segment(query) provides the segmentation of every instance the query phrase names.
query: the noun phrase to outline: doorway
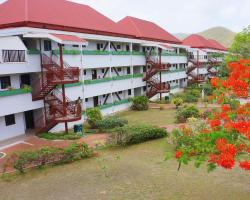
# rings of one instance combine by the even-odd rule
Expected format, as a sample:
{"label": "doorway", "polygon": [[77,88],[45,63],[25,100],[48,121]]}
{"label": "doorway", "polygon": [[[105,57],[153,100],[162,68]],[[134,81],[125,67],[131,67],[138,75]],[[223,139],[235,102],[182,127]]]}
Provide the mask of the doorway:
{"label": "doorway", "polygon": [[98,96],[94,96],[96,97],[93,97],[94,107],[97,107],[99,105]]}
{"label": "doorway", "polygon": [[30,129],[34,129],[35,128],[34,119],[34,115],[33,110],[29,111],[24,112],[25,118],[26,130]]}
{"label": "doorway", "polygon": [[98,79],[97,78],[97,70],[92,70],[92,80]]}
{"label": "doorway", "polygon": [[31,85],[30,76],[29,74],[25,74],[21,75],[21,85],[20,83],[21,87],[24,85],[29,85],[30,86]]}

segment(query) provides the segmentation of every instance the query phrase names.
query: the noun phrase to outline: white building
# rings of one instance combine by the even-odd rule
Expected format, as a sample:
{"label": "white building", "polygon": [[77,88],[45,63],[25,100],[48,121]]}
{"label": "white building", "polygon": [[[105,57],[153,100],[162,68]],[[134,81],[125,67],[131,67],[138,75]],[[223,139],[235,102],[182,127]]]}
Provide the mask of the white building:
{"label": "white building", "polygon": [[128,98],[145,94],[152,98],[168,96],[169,92],[174,93],[182,90],[187,84],[187,76],[186,72],[188,64],[187,49],[191,49],[189,45],[183,45],[182,42],[154,23],[131,17],[126,17],[117,24],[88,6],[63,0],[8,0],[0,5],[0,141],[25,134],[31,130],[36,132],[47,131],[62,131],[66,125],[72,128],[74,124],[78,124],[84,122],[84,109],[99,106],[104,115],[109,114],[129,108]]}

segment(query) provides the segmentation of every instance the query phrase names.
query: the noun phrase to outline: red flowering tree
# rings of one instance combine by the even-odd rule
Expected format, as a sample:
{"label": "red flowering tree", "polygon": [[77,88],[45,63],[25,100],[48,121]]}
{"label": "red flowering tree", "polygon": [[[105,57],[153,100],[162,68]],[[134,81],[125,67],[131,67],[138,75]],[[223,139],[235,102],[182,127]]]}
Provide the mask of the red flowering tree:
{"label": "red flowering tree", "polygon": [[213,78],[211,81],[211,85],[215,90],[210,99],[216,101],[221,104],[221,109],[211,113],[208,119],[208,126],[197,129],[191,129],[183,126],[173,132],[176,144],[177,144],[175,156],[179,163],[179,168],[183,162],[183,164],[188,164],[190,160],[194,160],[195,166],[199,167],[202,163],[206,163],[208,167],[208,172],[219,166],[227,169],[231,169],[238,165],[241,169],[250,170],[250,103],[247,103],[241,106],[237,99],[242,98],[248,98],[249,93],[250,73],[250,60],[241,60],[237,62],[232,62],[228,64],[229,71],[230,73],[228,78],[223,80],[218,78]]}

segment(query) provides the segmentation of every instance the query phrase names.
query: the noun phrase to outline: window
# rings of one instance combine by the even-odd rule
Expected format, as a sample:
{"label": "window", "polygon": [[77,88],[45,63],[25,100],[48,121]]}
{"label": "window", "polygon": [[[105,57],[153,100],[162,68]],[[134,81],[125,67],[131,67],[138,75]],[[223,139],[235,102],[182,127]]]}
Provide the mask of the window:
{"label": "window", "polygon": [[147,67],[143,66],[143,72],[146,72],[146,68]]}
{"label": "window", "polygon": [[15,115],[13,114],[11,115],[7,115],[5,116],[5,120],[6,126],[14,125],[15,123]]}
{"label": "window", "polygon": [[207,59],[207,55],[204,55],[204,59]]}
{"label": "window", "polygon": [[129,52],[130,50],[130,46],[128,45],[126,45],[126,51]]}
{"label": "window", "polygon": [[51,51],[51,41],[47,40],[45,40],[44,43],[44,51]]}
{"label": "window", "polygon": [[103,44],[99,43],[97,43],[97,50],[102,50],[103,48]]}
{"label": "window", "polygon": [[88,102],[88,98],[87,99],[86,97],[85,102]]}
{"label": "window", "polygon": [[122,94],[122,91],[117,92],[120,94]]}
{"label": "window", "polygon": [[123,70],[120,68],[118,68],[118,71],[121,72]]}
{"label": "window", "polygon": [[131,93],[131,89],[128,90],[128,94],[130,97]]}
{"label": "window", "polygon": [[117,45],[117,49],[121,49],[121,45]]}
{"label": "window", "polygon": [[103,97],[104,98],[107,96],[104,94]]}
{"label": "window", "polygon": [[25,62],[25,51],[23,50],[4,50],[2,51],[3,57],[3,62]]}
{"label": "window", "polygon": [[146,86],[143,86],[143,90],[145,93],[146,89]]}
{"label": "window", "polygon": [[104,71],[106,70],[102,69],[102,73],[106,72]]}
{"label": "window", "polygon": [[71,45],[74,47],[79,47],[79,45]]}
{"label": "window", "polygon": [[1,88],[0,89],[6,89],[11,86],[10,76],[5,76],[7,77],[0,77]]}
{"label": "window", "polygon": [[131,72],[130,67],[127,67],[127,74],[130,74]]}
{"label": "window", "polygon": [[84,75],[86,75],[86,70],[84,70]]}

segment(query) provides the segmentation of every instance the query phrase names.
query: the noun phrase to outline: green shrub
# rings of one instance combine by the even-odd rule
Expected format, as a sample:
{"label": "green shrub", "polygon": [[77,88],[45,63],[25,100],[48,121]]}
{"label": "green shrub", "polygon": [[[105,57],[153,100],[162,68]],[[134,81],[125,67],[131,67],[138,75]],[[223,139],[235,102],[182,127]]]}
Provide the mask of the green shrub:
{"label": "green shrub", "polygon": [[142,111],[143,110],[148,110],[149,107],[148,102],[149,104],[149,99],[145,96],[137,96],[131,99],[132,103],[132,107],[131,105],[132,110]]}
{"label": "green shrub", "polygon": [[175,104],[176,108],[177,108],[183,104],[183,99],[179,97],[177,97],[173,99],[173,104]]}
{"label": "green shrub", "polygon": [[197,89],[189,89],[187,90],[186,90],[183,96],[183,98],[184,102],[191,103],[198,102],[198,100],[200,96],[200,91]]}
{"label": "green shrub", "polygon": [[99,108],[97,107],[95,108],[91,108],[86,110],[87,120],[87,121],[91,128],[95,128],[95,124],[98,120],[99,121],[103,119],[103,117]]}
{"label": "green shrub", "polygon": [[53,133],[47,132],[49,133],[42,133],[38,135],[41,139],[42,138],[50,140],[76,140],[81,138],[81,135],[77,134],[73,132],[66,133],[66,132]]}
{"label": "green shrub", "polygon": [[42,149],[34,151],[27,151],[19,153],[16,153],[12,156],[14,160],[13,165],[13,167],[22,173],[28,168],[41,167],[48,164],[60,164],[69,162],[86,158],[91,157],[93,154],[93,150],[89,148],[87,144],[83,143],[84,144],[71,144],[67,147],[63,149],[64,148],[52,147],[43,147]]}
{"label": "green shrub", "polygon": [[118,128],[111,134],[110,139],[110,143],[114,145],[119,145],[123,146],[135,144],[154,139],[161,138],[167,136],[167,131],[164,129],[156,127],[150,125],[146,125],[140,124],[141,125],[127,126],[126,126]]}
{"label": "green shrub", "polygon": [[176,121],[179,123],[183,123],[187,121],[187,119],[192,117],[197,118],[199,117],[199,112],[198,108],[193,105],[188,105],[186,106],[182,107],[184,108],[180,108],[177,110],[176,117]]}
{"label": "green shrub", "polygon": [[121,127],[126,125],[127,123],[128,125],[128,120],[120,118],[116,116],[110,116],[112,117],[108,117],[102,120],[96,122],[96,128],[97,128],[103,131],[111,129],[118,127]]}

